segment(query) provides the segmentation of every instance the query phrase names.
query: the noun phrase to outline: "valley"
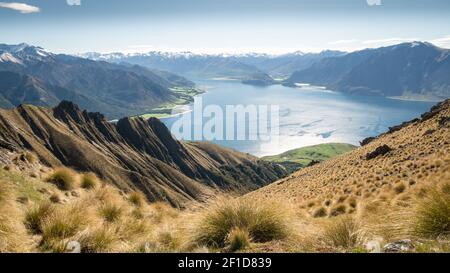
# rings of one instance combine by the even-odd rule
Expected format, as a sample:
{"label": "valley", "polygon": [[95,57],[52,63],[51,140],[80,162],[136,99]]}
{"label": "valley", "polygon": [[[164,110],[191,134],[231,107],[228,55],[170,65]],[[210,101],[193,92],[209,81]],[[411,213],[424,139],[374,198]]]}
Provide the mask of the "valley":
{"label": "valley", "polygon": [[[411,54],[401,61],[427,62],[436,75],[445,74],[447,59],[444,51],[426,44],[414,46],[410,44],[353,53],[325,51],[319,54],[296,53],[277,57],[266,55],[216,56],[195,56],[154,54],[113,57],[89,55],[94,60],[48,52],[38,47],[21,44],[16,46],[1,45],[0,82],[0,119],[0,252],[243,252],[446,252],[450,247],[448,238],[449,170],[449,105],[446,79],[439,78],[439,85],[429,86],[426,80],[417,83],[400,75],[396,87],[374,84],[377,73],[367,81],[367,74],[357,80],[355,74],[369,72],[372,67],[358,67],[370,59],[370,65],[405,50]],[[196,138],[200,129],[194,124],[187,130],[193,135],[181,138],[172,130],[178,121],[191,118],[200,100],[202,124],[209,122],[202,106],[219,108],[219,113],[226,113],[227,106],[277,106],[279,120],[276,138],[264,139],[258,130],[253,140]],[[245,117],[244,133],[261,125],[261,115]],[[417,50],[431,52],[431,56],[415,56]],[[156,58],[160,62],[156,69],[149,61]],[[289,71],[294,66],[303,70]],[[195,76],[192,82],[186,76]],[[436,105],[434,99],[443,101]]]}

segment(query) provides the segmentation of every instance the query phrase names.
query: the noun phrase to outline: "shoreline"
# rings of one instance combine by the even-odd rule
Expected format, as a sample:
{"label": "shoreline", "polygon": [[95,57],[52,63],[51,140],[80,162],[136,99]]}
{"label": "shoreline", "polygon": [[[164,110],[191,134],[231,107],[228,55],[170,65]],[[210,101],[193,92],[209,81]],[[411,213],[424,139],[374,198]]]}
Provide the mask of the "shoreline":
{"label": "shoreline", "polygon": [[389,96],[385,97],[388,99],[404,101],[419,102],[429,102],[436,103],[445,100],[445,98],[429,98],[425,97],[407,96]]}
{"label": "shoreline", "polygon": [[192,111],[191,109],[185,110],[179,113],[173,113],[174,110],[188,105],[194,101],[194,97],[205,93],[208,91],[206,87],[184,88],[177,87],[170,89],[180,95],[179,101],[174,102],[170,102],[164,103],[157,107],[143,114],[137,115],[135,117],[140,117],[146,119],[152,118],[165,119],[178,116]]}

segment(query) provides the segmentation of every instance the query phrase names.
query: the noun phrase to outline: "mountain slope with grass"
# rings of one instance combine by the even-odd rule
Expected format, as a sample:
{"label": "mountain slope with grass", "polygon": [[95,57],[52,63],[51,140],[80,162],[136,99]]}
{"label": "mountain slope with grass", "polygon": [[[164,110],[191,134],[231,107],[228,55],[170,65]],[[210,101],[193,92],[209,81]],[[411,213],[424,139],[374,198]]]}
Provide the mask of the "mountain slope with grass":
{"label": "mountain slope with grass", "polygon": [[354,145],[342,143],[328,143],[326,144],[322,144],[291,150],[281,154],[273,156],[269,156],[262,158],[265,160],[277,163],[284,166],[288,171],[292,172],[306,166],[319,163],[345,153],[351,151],[356,148]]}
{"label": "mountain slope with grass", "polygon": [[300,245],[309,243],[308,251],[377,251],[369,248],[377,244],[383,251],[404,252],[441,252],[450,250],[450,216],[448,207],[450,200],[450,99],[435,106],[420,118],[391,128],[387,133],[362,141],[362,147],[310,167],[304,168],[281,180],[249,194],[246,198],[284,200],[293,204],[301,218],[305,237],[294,244]]}
{"label": "mountain slope with grass", "polygon": [[84,172],[93,172],[105,181],[110,183],[123,190],[140,190],[152,201],[166,201],[175,206],[182,206],[191,200],[199,200],[216,192],[229,191],[240,193],[259,188],[284,176],[285,172],[280,166],[228,149],[207,143],[185,143],[175,140],[168,129],[158,119],[124,118],[115,123],[109,123],[102,114],[82,111],[73,103],[64,101],[54,108],[50,108],[22,105],[12,110],[0,110],[0,146],[2,150],[0,157],[4,156],[6,151],[17,151],[28,150],[36,154],[41,162],[50,167],[66,166]]}
{"label": "mountain slope with grass", "polygon": [[[392,128],[385,134],[362,141],[362,147],[310,167],[306,167],[286,178],[241,197],[217,196],[205,202],[192,202],[183,211],[161,202],[148,203],[143,193],[137,189],[126,189],[101,179],[91,172],[78,172],[62,167],[51,168],[44,163],[45,157],[25,151],[13,151],[17,144],[5,141],[2,134],[0,142],[0,252],[213,252],[278,252],[385,252],[389,253],[408,252],[450,252],[450,160],[449,156],[450,114],[450,100],[436,106],[420,118]],[[215,160],[230,160],[230,155],[219,153],[220,149],[210,147],[209,153],[215,155]],[[197,149],[205,150],[204,144],[198,144]],[[77,135],[79,128],[71,127]],[[64,123],[68,121],[59,120],[54,123]],[[44,109],[34,107],[35,112]]]}

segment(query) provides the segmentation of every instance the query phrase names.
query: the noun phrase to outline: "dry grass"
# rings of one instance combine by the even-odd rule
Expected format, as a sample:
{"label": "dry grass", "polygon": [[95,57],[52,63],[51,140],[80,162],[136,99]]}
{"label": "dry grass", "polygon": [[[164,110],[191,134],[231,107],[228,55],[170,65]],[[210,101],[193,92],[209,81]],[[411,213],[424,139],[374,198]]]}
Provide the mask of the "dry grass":
{"label": "dry grass", "polygon": [[98,177],[93,173],[85,173],[87,174],[83,174],[81,180],[81,187],[85,189],[90,190],[94,189],[98,187],[100,183]]}
{"label": "dry grass", "polygon": [[138,207],[142,207],[146,202],[146,200],[145,195],[141,192],[135,191],[130,193],[128,198],[131,203]]}
{"label": "dry grass", "polygon": [[50,203],[47,202],[43,202],[31,208],[27,211],[26,212],[25,220],[25,224],[28,229],[35,234],[41,234],[43,230],[42,228],[43,226],[43,222],[53,214],[55,213],[56,207]]}
{"label": "dry grass", "polygon": [[444,185],[440,190],[434,189],[430,189],[427,196],[422,200],[419,201],[415,214],[414,229],[415,234],[421,237],[436,239],[442,237],[448,238],[450,234],[450,194],[446,190],[448,185]]}
{"label": "dry grass", "polygon": [[3,180],[0,172],[0,253],[19,252],[25,252],[30,250],[32,243],[30,239],[26,234],[26,230],[21,222],[23,218],[22,212],[15,203],[15,195],[13,187]]}
{"label": "dry grass", "polygon": [[34,164],[38,162],[38,160],[37,156],[33,153],[29,152],[25,152],[23,155],[27,162],[32,163],[30,164]]}
{"label": "dry grass", "polygon": [[237,228],[247,230],[251,238],[256,242],[266,242],[284,238],[289,234],[290,226],[289,211],[287,207],[276,202],[269,200],[239,199],[228,199],[220,198],[208,204],[197,213],[195,224],[192,231],[193,235],[193,241],[199,245],[203,245],[215,247],[225,247],[227,238],[231,231]]}
{"label": "dry grass", "polygon": [[243,229],[239,227],[236,227],[231,230],[226,239],[226,245],[228,250],[232,252],[234,252],[248,248],[250,245],[251,240],[249,232],[245,229]]}
{"label": "dry grass", "polygon": [[363,240],[362,239],[362,233],[360,225],[355,219],[349,216],[344,216],[332,220],[324,227],[323,240],[328,244],[336,248],[351,249],[361,245]]}
{"label": "dry grass", "polygon": [[78,179],[77,174],[73,171],[71,169],[65,168],[57,168],[47,179],[47,181],[57,186],[60,190],[65,191],[69,191],[75,189],[77,185]]}

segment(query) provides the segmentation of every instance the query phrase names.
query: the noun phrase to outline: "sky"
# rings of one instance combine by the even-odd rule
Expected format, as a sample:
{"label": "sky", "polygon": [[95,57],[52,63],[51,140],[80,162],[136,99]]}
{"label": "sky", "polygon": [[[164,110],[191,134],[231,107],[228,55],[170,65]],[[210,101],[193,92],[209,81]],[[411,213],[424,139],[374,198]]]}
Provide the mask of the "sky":
{"label": "sky", "polygon": [[350,51],[373,47],[378,47],[416,40],[431,42],[442,47],[450,48],[450,0],[444,0],[125,0],[18,0],[12,1],[0,0],[0,43],[15,44],[24,42],[43,47],[51,51],[60,53],[109,52],[190,51],[198,53],[232,53],[255,52],[278,54],[296,51],[317,52],[327,49]]}

